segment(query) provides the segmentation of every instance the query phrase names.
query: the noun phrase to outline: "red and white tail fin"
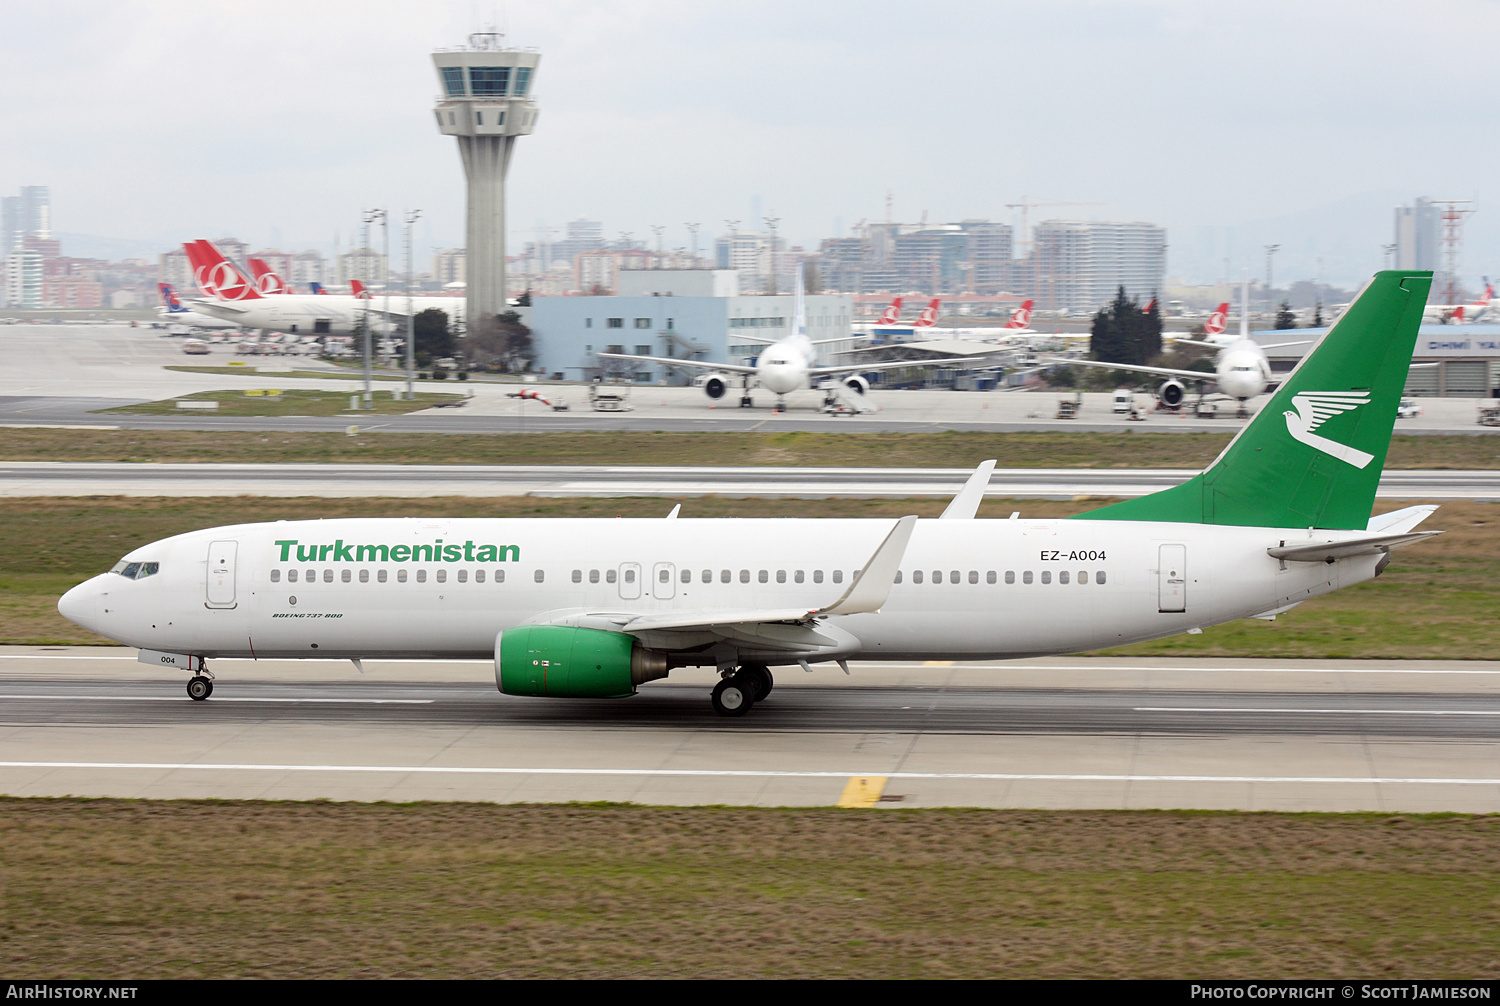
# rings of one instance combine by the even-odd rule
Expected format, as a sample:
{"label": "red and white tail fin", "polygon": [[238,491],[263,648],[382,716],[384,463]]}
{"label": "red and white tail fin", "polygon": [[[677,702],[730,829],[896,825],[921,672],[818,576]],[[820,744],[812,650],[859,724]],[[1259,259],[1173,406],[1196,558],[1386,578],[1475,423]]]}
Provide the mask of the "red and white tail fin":
{"label": "red and white tail fin", "polygon": [[1219,305],[1210,315],[1204,324],[1204,335],[1213,336],[1220,335],[1225,331],[1227,324],[1227,319],[1230,305],[1227,301]]}
{"label": "red and white tail fin", "polygon": [[1460,305],[1452,311],[1451,320],[1457,323],[1463,323],[1465,319],[1465,306]]}
{"label": "red and white tail fin", "polygon": [[195,277],[201,289],[211,297],[227,300],[261,299],[253,283],[249,280],[208,241],[200,240],[192,243],[196,250],[196,261],[192,250],[188,251],[190,260],[194,266]]}
{"label": "red and white tail fin", "polygon": [[249,263],[253,272],[256,288],[262,295],[283,294],[290,292],[286,285],[281,278],[262,258],[250,258]]}
{"label": "red and white tail fin", "polygon": [[913,324],[913,328],[920,328],[933,327],[938,319],[938,314],[940,299],[935,297],[922,311],[918,318]]}
{"label": "red and white tail fin", "polygon": [[1150,314],[1156,305],[1156,300],[1154,297],[1142,310],[1142,314]]}
{"label": "red and white tail fin", "polygon": [[368,299],[369,295],[363,283],[357,279],[351,279],[350,283],[352,295],[356,298],[361,299]]}
{"label": "red and white tail fin", "polygon": [[1033,300],[1028,299],[1013,313],[1005,328],[1009,330],[1025,329],[1029,327],[1034,303]]}
{"label": "red and white tail fin", "polygon": [[876,326],[888,326],[897,324],[899,320],[901,311],[902,298],[898,296],[887,307],[875,322]]}

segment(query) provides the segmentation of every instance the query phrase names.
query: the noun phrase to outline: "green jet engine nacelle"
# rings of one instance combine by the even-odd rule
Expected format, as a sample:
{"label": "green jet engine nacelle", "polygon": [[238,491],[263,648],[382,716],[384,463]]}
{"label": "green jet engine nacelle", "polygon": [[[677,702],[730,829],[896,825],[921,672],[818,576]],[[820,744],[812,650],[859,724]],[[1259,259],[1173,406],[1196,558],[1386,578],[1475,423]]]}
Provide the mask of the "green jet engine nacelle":
{"label": "green jet engine nacelle", "polygon": [[635,637],[617,632],[562,626],[521,626],[500,632],[496,640],[496,679],[500,692],[512,695],[587,698],[632,696],[639,684],[668,675],[666,655],[641,646]]}

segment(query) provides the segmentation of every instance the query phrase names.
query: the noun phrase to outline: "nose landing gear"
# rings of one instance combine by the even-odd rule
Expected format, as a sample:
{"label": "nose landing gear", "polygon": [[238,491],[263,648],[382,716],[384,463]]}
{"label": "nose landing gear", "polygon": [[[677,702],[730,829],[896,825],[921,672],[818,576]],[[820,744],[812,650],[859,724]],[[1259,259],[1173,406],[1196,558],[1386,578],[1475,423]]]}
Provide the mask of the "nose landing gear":
{"label": "nose landing gear", "polygon": [[189,679],[186,688],[188,696],[195,701],[203,701],[210,697],[213,691],[213,678],[204,664],[194,676]]}

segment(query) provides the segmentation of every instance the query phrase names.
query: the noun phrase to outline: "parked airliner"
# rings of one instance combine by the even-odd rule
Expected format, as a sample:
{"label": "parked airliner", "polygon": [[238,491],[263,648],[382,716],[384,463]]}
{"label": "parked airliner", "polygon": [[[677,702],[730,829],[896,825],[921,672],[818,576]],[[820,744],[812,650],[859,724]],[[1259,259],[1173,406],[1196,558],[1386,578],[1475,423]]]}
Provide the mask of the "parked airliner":
{"label": "parked airliner", "polygon": [[1172,635],[1244,617],[1271,617],[1313,597],[1377,577],[1391,560],[1391,549],[1438,532],[1414,530],[1436,507],[1415,506],[1371,518],[1373,506],[1432,273],[1379,272],[1258,414],[1203,473],[1178,486],[1064,519],[975,519],[994,462],[985,462],[938,519],[685,519],[673,512],[662,519],[349,518],[232,525],[181,534],[132,549],[111,569],[67,591],[57,607],[71,622],[140,650],[140,661],[189,673],[188,694],[201,701],[214,690],[207,662],[215,658],[493,659],[498,689],[513,696],[622,697],[682,666],[716,667],[712,706],[722,715],[742,715],[772,691],[772,669],[859,660],[994,659],[1083,651]]}
{"label": "parked airliner", "polygon": [[[799,268],[796,278],[792,334],[777,341],[737,334],[735,338],[767,343],[767,347],[757,358],[754,366],[638,355],[599,353],[601,359],[656,363],[680,369],[697,370],[708,375],[702,386],[710,399],[722,399],[737,374],[741,382],[740,407],[752,407],[751,379],[758,379],[760,385],[777,395],[778,408],[784,408],[784,395],[810,388],[825,390],[826,402],[832,402],[840,386],[861,396],[868,391],[869,383],[860,373],[895,368],[909,369],[922,365],[911,361],[831,365],[818,365],[816,346],[828,343],[849,342],[849,337],[811,340],[807,335],[803,276]],[[943,361],[944,365],[980,357]],[[937,300],[927,309],[935,313]],[[976,353],[983,353],[983,347],[976,347]]]}
{"label": "parked airliner", "polygon": [[1183,381],[1203,382],[1213,378],[1221,392],[1239,403],[1238,415],[1242,418],[1248,415],[1245,402],[1262,394],[1276,383],[1265,350],[1307,344],[1309,339],[1259,345],[1248,334],[1248,286],[1242,294],[1239,338],[1223,337],[1228,305],[1222,303],[1205,324],[1206,340],[1179,338],[1172,340],[1178,344],[1216,350],[1213,374],[1181,369],[1115,363],[1082,359],[1051,359],[1048,363],[1084,366],[1167,377],[1155,392],[1159,401],[1168,408],[1175,408],[1182,404],[1188,392]]}

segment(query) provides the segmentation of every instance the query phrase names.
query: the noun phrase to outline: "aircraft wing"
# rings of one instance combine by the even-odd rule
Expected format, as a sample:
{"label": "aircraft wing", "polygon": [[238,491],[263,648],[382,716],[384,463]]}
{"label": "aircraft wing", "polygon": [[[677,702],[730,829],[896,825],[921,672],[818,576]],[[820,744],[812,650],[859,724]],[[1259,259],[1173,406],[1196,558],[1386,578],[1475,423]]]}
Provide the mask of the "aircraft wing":
{"label": "aircraft wing", "polygon": [[750,366],[670,358],[603,353],[597,353],[599,359],[608,359],[657,363],[677,367],[715,372],[724,372],[754,374],[758,368]]}
{"label": "aircraft wing", "polygon": [[1112,363],[1081,359],[1046,358],[1046,362],[1053,365],[1081,365],[1121,371],[1141,373],[1200,381],[1217,381],[1217,374],[1208,372]]}
{"label": "aircraft wing", "polygon": [[818,378],[839,374],[856,373],[879,370],[941,366],[963,363],[993,363],[993,353],[981,356],[957,357],[926,360],[915,360],[821,366],[809,367],[809,377]]}
{"label": "aircraft wing", "polygon": [[201,309],[212,315],[216,311],[224,311],[233,314],[246,314],[248,309],[237,306],[225,301],[211,301],[203,299],[191,299],[187,303],[193,305],[193,309]]}
{"label": "aircraft wing", "polygon": [[1172,343],[1186,345],[1201,348],[1220,350],[1224,348],[1224,344],[1194,339],[1175,337],[1167,337]]}
{"label": "aircraft wing", "polygon": [[[743,340],[768,345],[783,341],[785,337],[778,339],[740,334],[733,335],[734,340]],[[851,336],[813,340],[809,340],[812,345],[820,345],[853,341],[862,338],[856,334]]]}

